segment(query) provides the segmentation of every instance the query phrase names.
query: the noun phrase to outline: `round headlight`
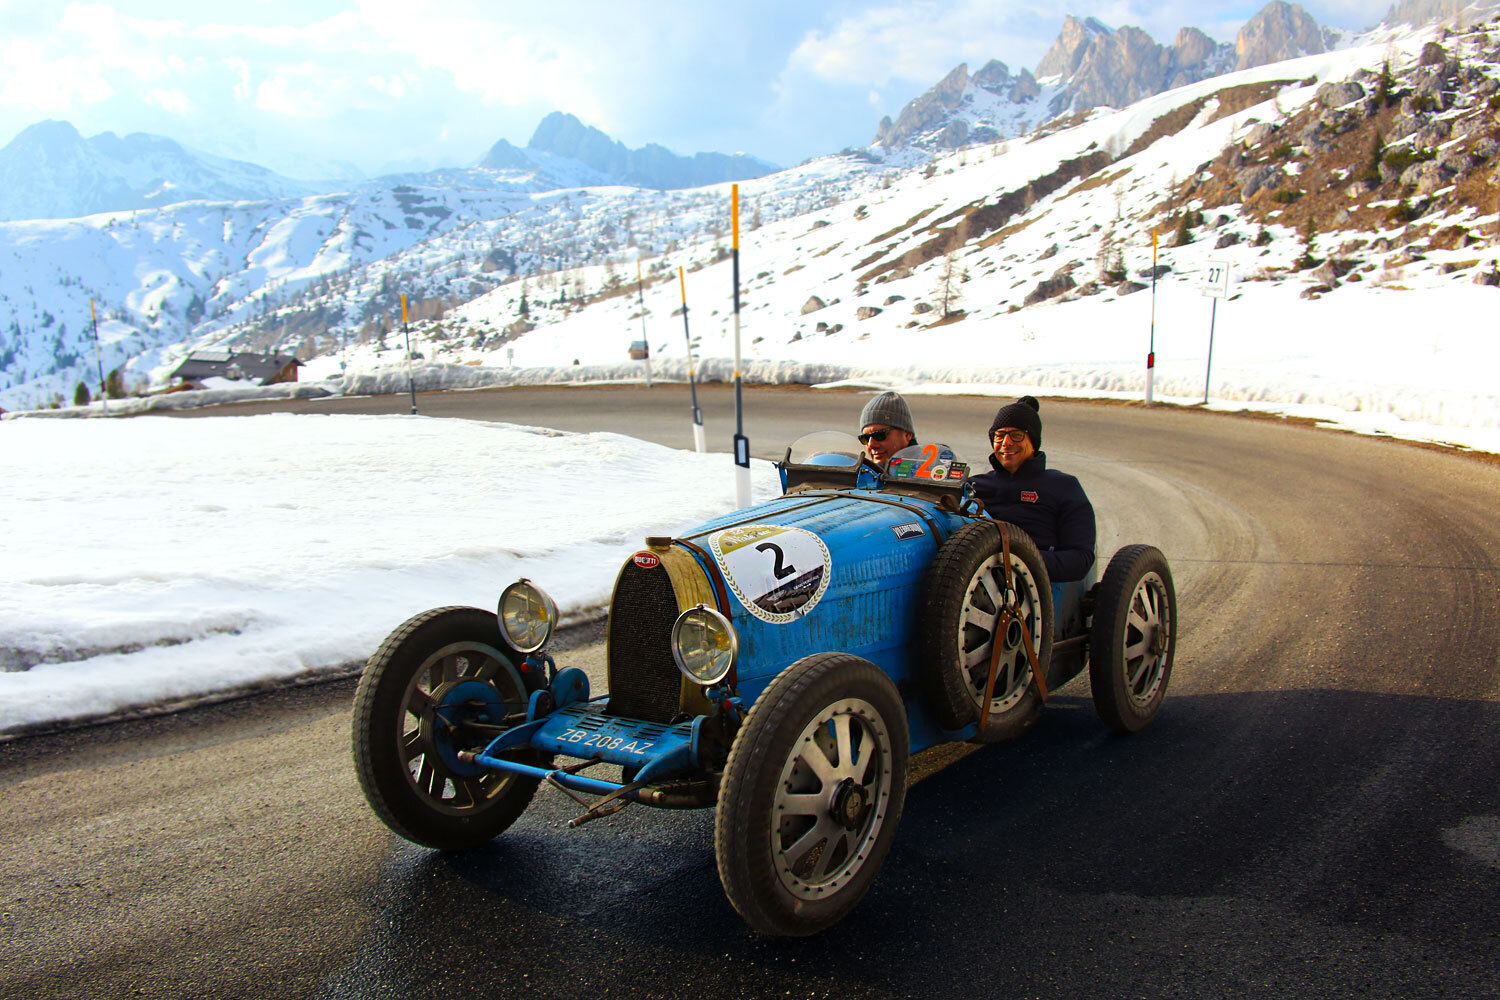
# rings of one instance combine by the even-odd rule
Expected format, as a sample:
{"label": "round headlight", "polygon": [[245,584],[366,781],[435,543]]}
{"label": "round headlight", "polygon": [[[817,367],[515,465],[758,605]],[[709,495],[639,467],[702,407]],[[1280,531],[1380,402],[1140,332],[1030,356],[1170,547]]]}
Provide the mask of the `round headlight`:
{"label": "round headlight", "polygon": [[692,681],[705,686],[711,686],[724,679],[734,667],[738,651],[738,636],[729,619],[717,611],[701,604],[682,613],[674,624],[671,635],[671,645],[674,659],[680,671]]}
{"label": "round headlight", "polygon": [[543,591],[524,578],[505,589],[500,597],[497,614],[503,632],[512,646],[521,653],[530,653],[541,649],[551,638],[557,619],[557,609],[554,601]]}

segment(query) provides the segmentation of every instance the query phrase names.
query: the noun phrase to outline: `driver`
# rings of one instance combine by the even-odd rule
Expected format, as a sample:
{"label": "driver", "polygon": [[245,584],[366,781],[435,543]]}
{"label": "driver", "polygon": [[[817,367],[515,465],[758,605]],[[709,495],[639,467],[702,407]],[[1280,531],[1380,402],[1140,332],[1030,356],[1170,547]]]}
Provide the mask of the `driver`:
{"label": "driver", "polygon": [[884,471],[891,457],[902,449],[917,443],[910,409],[902,396],[892,391],[886,391],[875,396],[864,406],[860,419],[861,428],[858,438],[869,461]]}
{"label": "driver", "polygon": [[1025,530],[1037,544],[1052,582],[1082,580],[1093,564],[1096,536],[1094,510],[1077,478],[1046,467],[1045,453],[1039,450],[1042,427],[1037,399],[1026,396],[999,409],[990,428],[992,471],[972,478],[968,481],[992,518],[1013,523]]}

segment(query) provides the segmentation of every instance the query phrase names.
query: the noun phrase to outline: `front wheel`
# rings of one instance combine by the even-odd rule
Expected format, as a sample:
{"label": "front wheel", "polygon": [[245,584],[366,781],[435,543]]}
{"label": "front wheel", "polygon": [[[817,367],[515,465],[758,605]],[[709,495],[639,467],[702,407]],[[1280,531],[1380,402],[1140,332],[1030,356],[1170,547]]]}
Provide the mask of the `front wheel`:
{"label": "front wheel", "polygon": [[[460,761],[457,751],[484,748],[508,716],[526,710],[526,691],[505,644],[494,613],[477,608],[451,607],[429,610],[406,621],[389,636],[367,662],[354,699],[352,746],[358,779],[372,808],[393,831],[416,844],[453,851],[481,846],[508,828],[529,804],[539,780]],[[546,760],[532,751],[517,758],[540,764]]]}
{"label": "front wheel", "polygon": [[715,851],[721,882],[732,905],[755,931],[770,935],[808,935],[823,930],[845,916],[865,894],[889,850],[902,809],[906,787],[909,736],[902,699],[888,676],[868,661],[843,653],[820,653],[801,659],[780,673],[765,690],[737,734],[729,754],[716,808]]}
{"label": "front wheel", "polygon": [[1136,544],[1120,549],[1113,557],[1099,586],[1090,638],[1090,680],[1096,712],[1109,728],[1122,735],[1143,731],[1156,717],[1167,689],[1173,663],[1178,622],[1173,578],[1165,556],[1155,547]]}

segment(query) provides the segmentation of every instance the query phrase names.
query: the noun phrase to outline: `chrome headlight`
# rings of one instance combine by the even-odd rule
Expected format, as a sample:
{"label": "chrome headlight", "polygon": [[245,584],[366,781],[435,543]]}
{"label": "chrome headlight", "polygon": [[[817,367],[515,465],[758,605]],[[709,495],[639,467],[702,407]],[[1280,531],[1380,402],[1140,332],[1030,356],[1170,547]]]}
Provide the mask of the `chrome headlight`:
{"label": "chrome headlight", "polygon": [[557,611],[555,603],[546,593],[523,577],[505,589],[500,597],[497,614],[501,628],[510,644],[520,653],[530,653],[539,650],[550,640],[556,625]]}
{"label": "chrome headlight", "polygon": [[674,624],[671,635],[671,646],[674,659],[680,671],[692,681],[704,686],[711,686],[723,680],[734,667],[738,651],[738,636],[729,619],[717,611],[700,604],[680,614]]}

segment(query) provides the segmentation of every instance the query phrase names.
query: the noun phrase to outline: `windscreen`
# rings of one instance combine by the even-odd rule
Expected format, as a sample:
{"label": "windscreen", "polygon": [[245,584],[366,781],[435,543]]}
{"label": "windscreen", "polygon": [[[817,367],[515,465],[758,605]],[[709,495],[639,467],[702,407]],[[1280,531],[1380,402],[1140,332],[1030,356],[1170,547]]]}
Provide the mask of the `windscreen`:
{"label": "windscreen", "polygon": [[851,433],[826,430],[807,434],[796,440],[790,447],[789,464],[798,466],[813,465],[834,468],[854,468],[858,466],[863,450],[858,441]]}

